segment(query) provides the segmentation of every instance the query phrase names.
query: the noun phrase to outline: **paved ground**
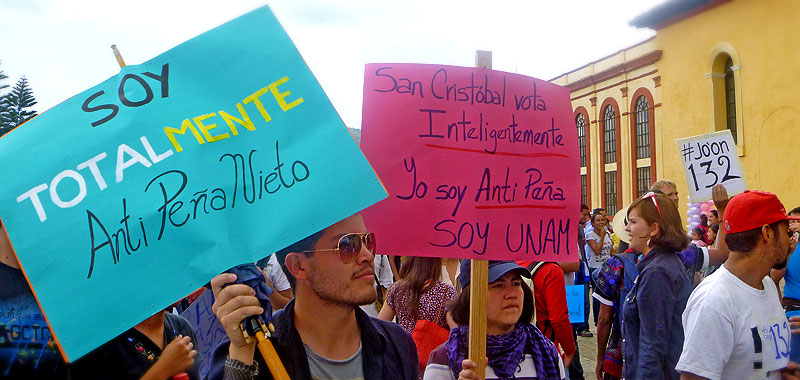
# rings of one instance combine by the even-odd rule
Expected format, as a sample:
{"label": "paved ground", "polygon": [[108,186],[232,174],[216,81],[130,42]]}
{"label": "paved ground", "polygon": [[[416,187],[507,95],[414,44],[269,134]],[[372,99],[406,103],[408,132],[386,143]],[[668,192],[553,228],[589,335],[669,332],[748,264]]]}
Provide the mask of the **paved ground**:
{"label": "paved ground", "polygon": [[[594,380],[597,378],[593,375],[596,366],[597,350],[597,340],[596,335],[590,338],[578,336],[578,343],[581,363],[584,370],[584,376],[585,380]],[[593,333],[596,333],[596,329],[591,322],[590,324],[590,328]],[[590,321],[592,320],[590,316]]]}

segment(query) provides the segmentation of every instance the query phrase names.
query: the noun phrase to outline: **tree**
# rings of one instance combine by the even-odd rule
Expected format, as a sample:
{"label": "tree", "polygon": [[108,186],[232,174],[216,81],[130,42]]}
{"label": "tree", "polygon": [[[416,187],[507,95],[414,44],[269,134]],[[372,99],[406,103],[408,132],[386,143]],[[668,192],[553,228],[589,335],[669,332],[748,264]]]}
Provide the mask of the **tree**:
{"label": "tree", "polygon": [[[5,105],[2,100],[2,94],[0,94],[0,115],[4,114],[6,109]],[[0,71],[0,81],[2,81],[8,78],[8,77],[1,69]],[[5,129],[3,124],[0,124],[0,136],[1,136],[5,133]],[[8,85],[1,82],[0,83],[0,90],[2,90],[8,87]]]}
{"label": "tree", "polygon": [[[1,69],[0,71],[0,81],[4,80],[8,78],[8,76],[4,74],[4,73]],[[2,90],[8,87],[8,86],[9,85],[0,83],[0,90]]]}
{"label": "tree", "polygon": [[9,93],[0,98],[0,136],[8,132],[37,115],[36,110],[30,110],[31,107],[37,104],[32,91],[28,84],[27,80],[23,75]]}

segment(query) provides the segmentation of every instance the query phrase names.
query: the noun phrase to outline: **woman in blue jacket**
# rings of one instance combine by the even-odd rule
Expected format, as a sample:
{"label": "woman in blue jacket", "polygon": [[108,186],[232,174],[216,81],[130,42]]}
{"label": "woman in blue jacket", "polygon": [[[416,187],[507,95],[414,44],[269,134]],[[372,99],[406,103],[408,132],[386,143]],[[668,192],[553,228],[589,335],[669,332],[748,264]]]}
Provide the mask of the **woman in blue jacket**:
{"label": "woman in blue jacket", "polygon": [[642,253],[643,257],[636,266],[639,274],[623,305],[622,316],[624,343],[624,377],[629,380],[640,379],[652,380],[681,378],[675,368],[681,353],[684,338],[681,317],[692,289],[692,283],[679,256],[680,252],[686,249],[688,244],[687,235],[681,224],[681,218],[674,202],[662,195],[649,193],[629,206],[627,231],[630,236],[630,248]]}

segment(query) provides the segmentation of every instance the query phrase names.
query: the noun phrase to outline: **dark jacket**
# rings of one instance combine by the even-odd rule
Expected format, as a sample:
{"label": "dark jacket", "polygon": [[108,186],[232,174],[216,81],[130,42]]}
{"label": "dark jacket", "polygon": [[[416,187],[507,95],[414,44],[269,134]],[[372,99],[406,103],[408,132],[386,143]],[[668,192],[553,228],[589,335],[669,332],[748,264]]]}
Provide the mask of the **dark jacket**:
{"label": "dark jacket", "polygon": [[[356,306],[355,310],[357,322],[361,330],[363,369],[365,380],[417,380],[419,371],[416,347],[410,335],[397,324],[369,317],[364,311]],[[296,380],[312,379],[304,346],[294,323],[294,299],[285,308],[274,315],[273,320],[276,330],[271,340],[291,379]],[[229,341],[226,337],[215,349],[212,355],[207,380],[222,380],[224,373],[224,362],[228,355]],[[260,374],[257,379],[273,379],[260,354],[256,352],[255,357],[259,364]]]}
{"label": "dark jacket", "polygon": [[[138,380],[154,365],[163,352],[158,346],[145,335],[133,327],[95,350],[72,363],[70,371],[72,379],[92,379],[103,380],[107,379]],[[164,316],[164,343],[165,347],[180,335],[190,337],[192,342],[197,342],[196,336],[189,321],[180,316],[167,312]],[[200,368],[204,359],[198,352],[192,366],[185,371],[191,380],[201,380]]]}
{"label": "dark jacket", "polygon": [[678,253],[653,250],[637,264],[639,275],[624,302],[622,312],[624,345],[624,377],[629,380],[640,380],[679,379],[679,375],[675,368],[681,354],[684,338],[681,318],[692,289],[692,283],[680,258]]}

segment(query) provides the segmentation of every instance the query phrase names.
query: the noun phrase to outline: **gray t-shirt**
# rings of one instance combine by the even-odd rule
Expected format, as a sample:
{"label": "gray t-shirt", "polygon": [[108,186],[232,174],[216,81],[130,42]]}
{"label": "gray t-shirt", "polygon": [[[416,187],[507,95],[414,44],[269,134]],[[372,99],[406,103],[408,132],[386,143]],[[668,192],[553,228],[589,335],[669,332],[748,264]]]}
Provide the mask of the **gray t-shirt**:
{"label": "gray t-shirt", "polygon": [[362,355],[362,346],[360,345],[357,351],[349,358],[342,360],[332,360],[321,356],[304,344],[311,374],[313,380],[363,380],[364,378]]}

